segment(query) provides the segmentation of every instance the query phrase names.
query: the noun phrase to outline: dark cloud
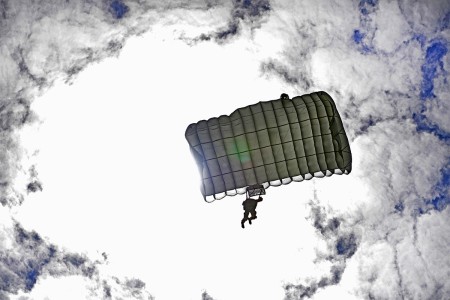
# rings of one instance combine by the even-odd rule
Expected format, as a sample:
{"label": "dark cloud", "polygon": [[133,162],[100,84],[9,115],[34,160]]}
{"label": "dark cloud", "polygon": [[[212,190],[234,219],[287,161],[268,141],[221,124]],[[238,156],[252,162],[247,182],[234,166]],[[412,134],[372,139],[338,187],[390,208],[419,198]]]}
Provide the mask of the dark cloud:
{"label": "dark cloud", "polygon": [[15,129],[21,127],[29,121],[31,116],[30,105],[29,101],[23,98],[18,98],[15,102],[11,101],[4,101],[0,103],[0,129],[2,133],[10,133]]}
{"label": "dark cloud", "polygon": [[326,288],[327,286],[339,284],[341,280],[342,274],[346,268],[338,264],[331,267],[330,273],[323,277],[318,280],[310,279],[310,283],[304,285],[302,284],[295,285],[293,284],[288,284],[284,286],[285,292],[285,300],[294,300],[307,299],[313,297],[318,290],[322,288]]}
{"label": "dark cloud", "polygon": [[201,296],[202,297],[201,300],[214,300],[214,298],[213,298],[205,291],[204,290]]}
{"label": "dark cloud", "polygon": [[312,285],[306,286],[299,284],[300,285],[295,285],[289,284],[284,287],[286,294],[284,299],[287,300],[292,300],[309,298],[313,296],[316,292],[318,288],[318,287],[317,283],[313,283]]}
{"label": "dark cloud", "polygon": [[102,283],[103,285],[103,299],[112,299],[111,286],[107,283],[108,282],[104,280]]}
{"label": "dark cloud", "polygon": [[30,108],[30,102],[21,96],[16,99],[0,99],[0,203],[4,206],[9,206],[22,203],[24,198],[22,194],[12,189],[12,185],[17,172],[20,168],[19,163],[20,152],[18,150],[20,143],[17,136],[17,130],[21,128],[26,124],[36,119]]}
{"label": "dark cloud", "polygon": [[52,245],[47,245],[39,235],[33,231],[29,232],[25,230],[16,222],[12,232],[16,246],[10,251],[6,250],[0,251],[0,290],[7,293],[16,293],[20,290],[29,292],[34,286],[38,278],[42,273],[46,272],[45,269],[52,261],[57,259],[57,249]]}
{"label": "dark cloud", "polygon": [[234,3],[234,9],[232,13],[233,20],[243,20],[249,23],[252,28],[259,26],[262,18],[271,10],[270,1],[266,0],[236,0]]}
{"label": "dark cloud", "polygon": [[342,236],[339,237],[336,243],[336,246],[337,254],[340,255],[344,256],[345,258],[349,258],[353,256],[357,249],[357,241],[355,236],[352,232],[350,234]]}
{"label": "dark cloud", "polygon": [[31,191],[33,193],[38,191],[42,191],[43,189],[42,184],[38,181],[32,181],[34,182],[30,182],[27,186],[27,190],[30,194]]}
{"label": "dark cloud", "polygon": [[91,260],[87,256],[80,254],[67,252],[45,241],[39,234],[34,231],[26,231],[19,223],[15,222],[13,228],[11,228],[11,249],[0,249],[0,295],[6,295],[2,299],[8,299],[8,294],[16,294],[20,291],[28,293],[32,291],[36,284],[41,278],[45,279],[48,276],[57,277],[78,275],[97,282],[96,286],[100,287],[100,291],[91,291],[94,293],[102,294],[107,299],[117,295],[128,295],[134,299],[152,299],[150,294],[145,289],[145,284],[142,280],[134,278],[128,279],[122,281],[116,278],[115,283],[116,286],[113,292],[110,284],[100,273],[99,268],[100,262]]}
{"label": "dark cloud", "polygon": [[242,26],[247,26],[252,30],[260,27],[264,19],[271,11],[270,1],[266,0],[233,0],[233,7],[231,13],[230,20],[227,26],[212,33],[202,34],[198,37],[193,39],[183,39],[187,42],[191,44],[196,42],[213,40],[218,43],[222,43],[227,41],[241,33]]}
{"label": "dark cloud", "polygon": [[131,293],[134,297],[140,297],[143,291],[145,292],[145,284],[142,280],[133,278],[134,279],[127,279],[124,284],[124,285]]}
{"label": "dark cloud", "polygon": [[24,77],[29,79],[32,83],[33,85],[39,87],[37,88],[42,88],[46,85],[47,81],[45,77],[42,77],[35,74],[29,69],[28,64],[24,55],[24,49],[20,47],[18,47],[15,52],[12,53],[12,55],[13,59],[17,62],[20,74]]}
{"label": "dark cloud", "polygon": [[309,203],[310,209],[310,214],[309,219],[319,235],[319,237],[323,239],[327,245],[327,252],[317,252],[317,257],[314,262],[318,265],[326,261],[331,263],[330,272],[319,278],[305,278],[301,279],[306,283],[300,284],[287,284],[284,286],[285,292],[285,300],[304,299],[310,298],[321,289],[331,285],[336,285],[340,283],[343,274],[346,268],[346,263],[355,253],[358,249],[359,243],[359,239],[346,219],[339,216],[333,216],[333,213],[322,206],[315,191],[313,200]]}
{"label": "dark cloud", "polygon": [[29,177],[30,175],[29,181],[31,181],[27,184],[27,188],[26,188],[28,193],[34,193],[40,191],[44,190],[43,189],[42,183],[39,181],[38,177],[38,173],[34,165],[29,169]]}
{"label": "dark cloud", "polygon": [[298,90],[304,91],[308,91],[316,84],[311,75],[311,67],[309,63],[311,59],[311,55],[318,47],[322,43],[327,41],[327,39],[320,39],[321,27],[318,20],[302,19],[292,19],[293,24],[291,29],[295,35],[286,43],[289,45],[287,49],[283,49],[281,58],[269,58],[262,62],[260,69],[263,75],[275,76],[279,78],[288,85],[294,87]]}
{"label": "dark cloud", "polygon": [[260,70],[263,74],[272,75],[278,76],[284,81],[289,84],[296,85],[298,84],[300,80],[304,80],[306,86],[310,86],[309,80],[305,78],[298,78],[302,75],[298,74],[295,74],[293,70],[290,70],[289,66],[284,65],[280,62],[275,60],[269,60],[269,61],[261,63]]}
{"label": "dark cloud", "polygon": [[311,217],[313,225],[323,236],[327,236],[331,235],[336,234],[338,230],[341,223],[341,221],[336,217],[330,218],[332,219],[327,219],[327,215],[324,208],[320,206],[316,205],[311,205]]}

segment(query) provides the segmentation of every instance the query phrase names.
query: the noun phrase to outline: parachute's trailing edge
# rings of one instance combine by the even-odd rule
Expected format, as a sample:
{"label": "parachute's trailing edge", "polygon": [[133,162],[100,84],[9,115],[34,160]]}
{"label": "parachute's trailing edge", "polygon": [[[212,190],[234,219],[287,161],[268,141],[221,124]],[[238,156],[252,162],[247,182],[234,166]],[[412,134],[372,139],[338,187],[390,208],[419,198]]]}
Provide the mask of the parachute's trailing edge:
{"label": "parachute's trailing edge", "polygon": [[350,174],[352,166],[352,158],[348,140],[340,117],[333,100],[325,91],[290,98],[284,94],[277,100],[261,102],[238,109],[228,116],[224,115],[188,125],[185,135],[200,171],[202,183],[201,191],[206,201],[211,201],[238,194],[244,194],[249,185],[262,184],[265,188],[316,177],[330,176],[334,174]]}

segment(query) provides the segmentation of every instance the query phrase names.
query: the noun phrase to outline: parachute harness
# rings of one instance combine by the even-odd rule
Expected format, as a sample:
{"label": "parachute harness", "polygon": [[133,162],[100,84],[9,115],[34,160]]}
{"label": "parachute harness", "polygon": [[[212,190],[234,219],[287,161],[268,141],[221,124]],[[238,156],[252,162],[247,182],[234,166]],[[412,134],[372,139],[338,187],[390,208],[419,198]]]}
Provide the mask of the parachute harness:
{"label": "parachute harness", "polygon": [[248,186],[246,190],[247,198],[249,198],[253,196],[256,196],[265,195],[266,193],[264,186],[260,184],[254,184],[256,185],[252,185]]}

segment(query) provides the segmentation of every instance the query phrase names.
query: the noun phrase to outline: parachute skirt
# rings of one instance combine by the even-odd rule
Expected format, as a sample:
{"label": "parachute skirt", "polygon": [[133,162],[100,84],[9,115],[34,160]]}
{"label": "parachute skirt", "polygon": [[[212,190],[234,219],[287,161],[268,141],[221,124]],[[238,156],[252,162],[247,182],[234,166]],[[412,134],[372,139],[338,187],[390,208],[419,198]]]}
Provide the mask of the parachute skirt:
{"label": "parachute skirt", "polygon": [[228,116],[224,115],[190,124],[186,130],[185,135],[200,172],[201,178],[201,191],[205,200],[209,202],[229,196],[245,194],[248,186],[260,184],[264,187],[286,185],[293,181],[298,182],[316,177],[323,177],[335,174],[350,174],[352,166],[352,158],[349,143],[340,117],[333,99],[325,92],[321,91],[288,99],[287,96],[277,100],[260,102],[236,110]]}

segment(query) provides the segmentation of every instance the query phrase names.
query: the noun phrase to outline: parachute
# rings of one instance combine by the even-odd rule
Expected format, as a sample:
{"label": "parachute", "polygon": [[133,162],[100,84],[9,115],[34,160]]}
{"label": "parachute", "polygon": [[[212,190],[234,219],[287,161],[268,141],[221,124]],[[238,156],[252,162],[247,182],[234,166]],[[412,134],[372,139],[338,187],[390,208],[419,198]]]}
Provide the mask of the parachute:
{"label": "parachute", "polygon": [[261,102],[237,109],[228,116],[224,115],[188,125],[185,135],[201,175],[201,191],[205,200],[209,202],[229,196],[246,193],[248,187],[261,186],[265,188],[287,184],[293,181],[298,182],[316,177],[330,176],[334,174],[350,174],[352,166],[352,158],[349,143],[340,117],[333,99],[326,92],[322,91],[295,97],[291,99],[285,94],[281,95],[280,99]]}

